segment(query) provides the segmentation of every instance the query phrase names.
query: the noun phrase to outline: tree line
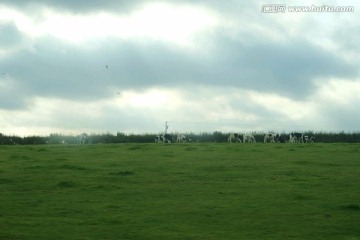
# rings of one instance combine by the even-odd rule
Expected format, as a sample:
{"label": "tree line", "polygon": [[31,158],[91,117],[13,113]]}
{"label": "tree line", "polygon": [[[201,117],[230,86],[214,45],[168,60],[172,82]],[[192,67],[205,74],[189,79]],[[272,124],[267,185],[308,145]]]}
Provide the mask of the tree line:
{"label": "tree line", "polygon": [[[53,133],[47,136],[30,136],[22,137],[14,135],[7,135],[0,133],[0,145],[12,145],[19,144],[23,145],[40,144],[89,144],[112,143],[154,143],[154,140],[158,134],[152,134],[148,133],[140,134],[128,134],[119,132],[115,134],[109,133],[88,134],[84,133],[80,135],[66,135],[57,133]],[[349,143],[353,143],[360,142],[360,132],[344,133],[346,132],[323,132],[305,131],[303,135],[315,136],[315,142],[328,143],[340,142]],[[178,134],[185,134],[187,142],[227,142],[229,133],[215,131],[211,133],[204,132],[202,133],[170,133],[174,138],[175,141]],[[252,132],[257,142],[263,142],[265,132]],[[280,133],[286,136],[288,140],[289,133]]]}

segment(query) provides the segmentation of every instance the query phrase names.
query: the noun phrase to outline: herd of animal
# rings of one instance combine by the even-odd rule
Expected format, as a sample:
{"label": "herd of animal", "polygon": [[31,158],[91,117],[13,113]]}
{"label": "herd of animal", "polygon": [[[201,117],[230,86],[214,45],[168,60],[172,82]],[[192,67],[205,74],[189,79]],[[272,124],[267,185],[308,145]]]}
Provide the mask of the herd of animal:
{"label": "herd of animal", "polygon": [[155,143],[162,143],[160,142],[167,143],[171,143],[175,142],[180,143],[188,142],[192,142],[192,139],[186,139],[185,135],[177,135],[176,139],[170,134],[162,134],[164,135],[159,135],[155,137]]}
{"label": "herd of animal", "polygon": [[[288,135],[288,136],[284,134],[268,133],[264,135],[264,143],[287,143],[285,142],[294,143],[310,143],[315,142],[315,136],[304,135],[303,133],[293,132]],[[176,143],[192,142],[192,139],[187,139],[185,135],[177,135],[176,138],[170,134],[162,134],[164,135],[159,135],[155,137],[155,143],[171,143],[178,142]],[[236,133],[230,133],[228,138],[228,142],[231,143],[235,142],[236,143],[256,143],[256,140],[253,134],[245,133],[246,134]]]}

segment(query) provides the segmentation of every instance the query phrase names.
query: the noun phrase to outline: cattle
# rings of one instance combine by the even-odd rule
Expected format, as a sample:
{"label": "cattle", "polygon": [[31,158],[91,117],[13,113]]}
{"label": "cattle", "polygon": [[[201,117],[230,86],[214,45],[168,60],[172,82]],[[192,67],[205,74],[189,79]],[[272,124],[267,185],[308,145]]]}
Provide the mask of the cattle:
{"label": "cattle", "polygon": [[174,142],[174,138],[169,134],[163,134],[161,135],[157,135],[154,140],[155,140],[155,143],[170,143]]}
{"label": "cattle", "polygon": [[280,134],[276,134],[274,138],[274,141],[277,143],[286,143],[287,141],[285,136]]}
{"label": "cattle", "polygon": [[154,140],[156,142],[154,143],[158,143],[162,142],[162,136],[161,135],[157,135]]}
{"label": "cattle", "polygon": [[306,135],[305,137],[304,135],[304,142],[307,143],[311,143],[315,142],[315,136],[310,136]]}
{"label": "cattle", "polygon": [[242,142],[241,137],[241,135],[237,133],[230,133],[229,137],[228,138],[228,142],[231,143],[232,143],[233,140],[235,140],[235,142],[240,142],[240,143]]}
{"label": "cattle", "polygon": [[269,133],[267,134],[265,134],[264,139],[264,143],[270,142],[268,143],[275,143],[275,141],[276,143],[275,138],[277,134]]}
{"label": "cattle", "polygon": [[186,142],[186,138],[185,135],[177,135],[176,143],[177,142],[178,143],[182,143]]}
{"label": "cattle", "polygon": [[283,143],[287,142],[286,137],[280,134],[270,133],[266,134],[265,133],[264,139],[264,143],[268,143],[266,142],[273,143]]}
{"label": "cattle", "polygon": [[296,133],[290,133],[289,138],[289,142],[292,143],[304,143],[304,140],[303,133],[299,133],[295,132]]}
{"label": "cattle", "polygon": [[249,142],[250,143],[256,143],[255,137],[251,134],[244,134],[243,137],[243,143]]}
{"label": "cattle", "polygon": [[162,139],[164,143],[172,143],[174,141],[173,137],[169,134],[164,134],[163,136],[162,134]]}

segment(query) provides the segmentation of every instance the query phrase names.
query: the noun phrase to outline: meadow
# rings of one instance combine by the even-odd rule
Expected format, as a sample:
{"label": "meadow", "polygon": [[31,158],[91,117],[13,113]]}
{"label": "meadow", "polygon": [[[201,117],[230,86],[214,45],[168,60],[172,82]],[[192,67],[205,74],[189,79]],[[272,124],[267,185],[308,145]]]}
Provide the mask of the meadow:
{"label": "meadow", "polygon": [[128,144],[50,145],[14,145],[0,146],[0,239],[34,239],[38,240],[61,239],[157,239],[215,239],[327,239],[360,239],[360,143],[274,144],[243,144],[209,143],[177,144],[132,143]]}

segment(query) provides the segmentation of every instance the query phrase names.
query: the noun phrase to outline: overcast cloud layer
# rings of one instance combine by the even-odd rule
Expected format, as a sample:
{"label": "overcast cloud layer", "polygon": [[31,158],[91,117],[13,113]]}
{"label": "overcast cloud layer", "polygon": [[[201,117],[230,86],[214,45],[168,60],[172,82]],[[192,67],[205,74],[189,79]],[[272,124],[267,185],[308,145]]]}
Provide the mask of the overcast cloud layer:
{"label": "overcast cloud layer", "polygon": [[0,133],[22,135],[61,133],[101,132],[156,133],[163,131],[165,121],[169,121],[169,131],[175,132],[250,131],[359,131],[360,105],[359,47],[360,37],[360,3],[356,1],[281,1],[288,6],[354,6],[354,12],[307,12],[263,13],[262,6],[273,2],[265,1],[253,1],[249,3],[241,1],[148,1],[144,0],[132,1],[93,0],[81,1],[41,1],[1,0],[0,8]]}

